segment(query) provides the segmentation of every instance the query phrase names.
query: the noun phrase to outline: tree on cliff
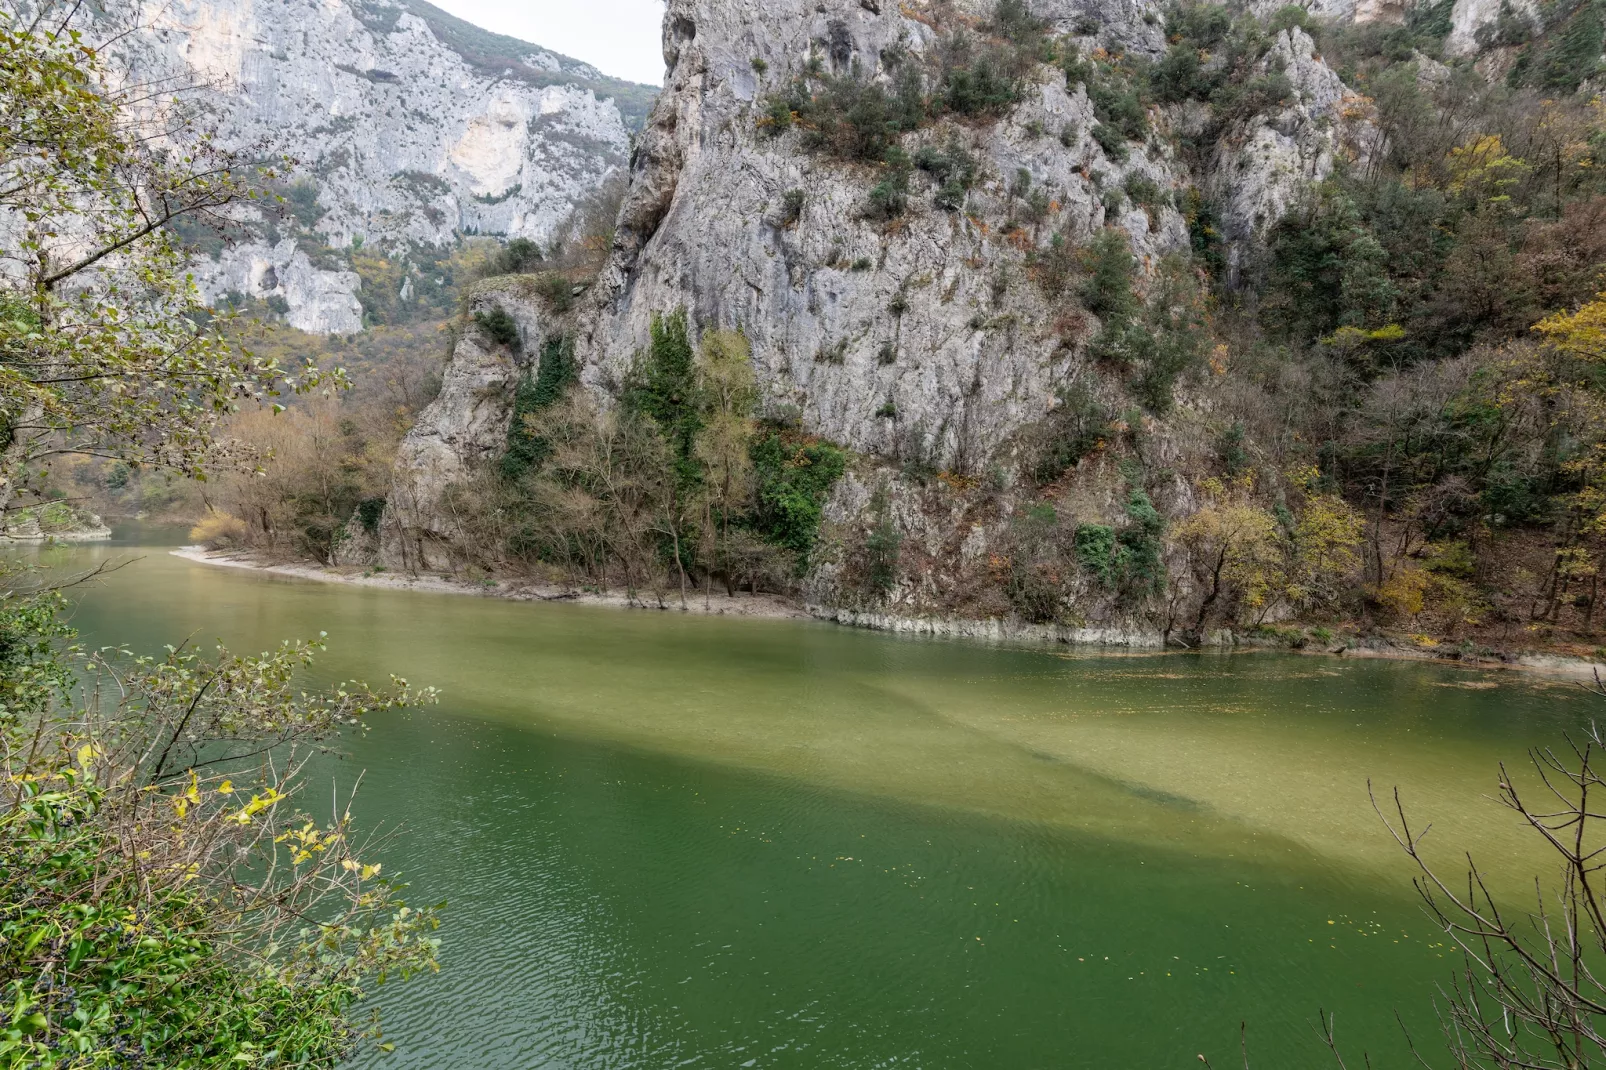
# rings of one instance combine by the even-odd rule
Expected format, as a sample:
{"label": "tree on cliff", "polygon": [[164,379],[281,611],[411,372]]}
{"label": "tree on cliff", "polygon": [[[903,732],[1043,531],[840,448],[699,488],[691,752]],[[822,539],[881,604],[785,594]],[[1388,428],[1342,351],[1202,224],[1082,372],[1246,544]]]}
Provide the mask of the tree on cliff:
{"label": "tree on cliff", "polygon": [[[15,568],[0,573],[0,1041],[0,1067],[335,1066],[362,1032],[351,1011],[366,984],[435,964],[434,912],[409,909],[351,826],[348,802],[316,818],[297,799],[306,756],[370,713],[430,697],[398,681],[382,694],[357,683],[311,692],[300,681],[322,641],[292,643],[257,658],[170,648],[157,658],[71,647],[62,595]],[[245,184],[205,132],[151,87],[121,89],[102,55],[66,24],[72,11],[47,4],[26,14],[0,5],[0,507],[13,508],[49,457],[68,451],[166,466],[197,476],[217,457],[212,431],[238,403],[315,384],[315,371],[297,377],[225,346],[182,269],[168,229],[181,217],[224,212],[246,195]]]}

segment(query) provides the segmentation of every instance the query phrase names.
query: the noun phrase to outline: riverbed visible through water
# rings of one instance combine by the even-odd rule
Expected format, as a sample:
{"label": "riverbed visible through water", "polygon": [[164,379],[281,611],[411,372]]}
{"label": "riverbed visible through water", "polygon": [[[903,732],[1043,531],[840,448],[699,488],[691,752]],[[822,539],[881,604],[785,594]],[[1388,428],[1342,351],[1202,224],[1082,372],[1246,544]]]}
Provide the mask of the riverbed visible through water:
{"label": "riverbed visible through water", "polygon": [[362,778],[358,824],[397,831],[382,858],[418,902],[446,902],[441,973],[375,991],[395,1054],[360,1056],[363,1068],[1099,1068],[1237,1066],[1241,1022],[1255,1066],[1320,1066],[1329,1057],[1312,1029],[1319,1009],[1332,1013],[1351,1064],[1402,1065],[1405,1047],[1396,1011],[1425,1046],[1437,1038],[1431,1001],[1458,961],[1423,916],[1407,866],[1368,802],[1367,783],[1400,791],[1450,874],[1468,849],[1513,903],[1554,867],[1492,798],[1498,767],[1587,724],[1606,704],[1559,680],[1408,663],[1270,654],[1148,655],[906,639],[825,624],[511,602],[284,579],[175,559],[158,532],[112,544],[41,551],[54,568],[138,558],[79,594],[74,620],[86,643],[153,650],[184,640],[254,650],[327,631],[322,680],[400,676],[441,689],[439,706],[383,716],[316,771],[318,792]]}

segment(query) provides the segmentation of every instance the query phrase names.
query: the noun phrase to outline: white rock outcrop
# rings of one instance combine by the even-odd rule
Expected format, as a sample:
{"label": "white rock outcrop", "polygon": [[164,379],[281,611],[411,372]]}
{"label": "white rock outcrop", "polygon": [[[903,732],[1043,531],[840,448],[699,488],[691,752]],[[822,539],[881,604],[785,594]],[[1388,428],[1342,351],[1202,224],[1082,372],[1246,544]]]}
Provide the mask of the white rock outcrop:
{"label": "white rock outcrop", "polygon": [[197,287],[209,304],[216,305],[242,297],[271,303],[282,302],[288,325],[313,334],[348,334],[363,330],[362,307],[357,295],[362,283],[355,271],[317,268],[291,238],[270,246],[261,242],[244,242],[229,249],[216,260],[204,259],[197,263],[193,272]]}
{"label": "white rock outcrop", "polygon": [[1364,102],[1316,55],[1314,42],[1305,31],[1296,27],[1282,31],[1260,66],[1262,74],[1279,70],[1287,77],[1293,95],[1275,112],[1257,115],[1231,131],[1218,144],[1207,186],[1221,207],[1222,231],[1229,244],[1229,278],[1235,280],[1245,252],[1267,227],[1277,222],[1311,185],[1328,177],[1346,141],[1355,141],[1358,135],[1342,136],[1345,126],[1365,123]]}
{"label": "white rock outcrop", "polygon": [[1532,0],[1455,0],[1451,13],[1451,30],[1444,43],[1444,53],[1449,56],[1474,56],[1480,49],[1477,32],[1498,22],[1503,4],[1508,5],[1513,14],[1536,23],[1538,11]]}
{"label": "white rock outcrop", "polygon": [[449,500],[450,488],[468,481],[498,459],[506,449],[516,387],[544,333],[537,302],[513,289],[498,290],[494,282],[471,300],[470,315],[501,309],[510,313],[518,325],[521,342],[515,348],[494,343],[472,324],[456,343],[438,396],[425,408],[397,451],[391,491],[379,526],[378,560],[389,568],[413,571],[452,571],[461,561],[461,527]]}

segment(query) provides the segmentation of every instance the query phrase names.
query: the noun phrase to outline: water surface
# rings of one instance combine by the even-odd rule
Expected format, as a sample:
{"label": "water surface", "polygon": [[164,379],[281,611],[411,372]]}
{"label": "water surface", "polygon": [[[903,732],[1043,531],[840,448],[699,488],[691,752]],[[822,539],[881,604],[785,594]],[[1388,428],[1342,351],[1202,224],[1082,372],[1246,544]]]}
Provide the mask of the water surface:
{"label": "water surface", "polygon": [[1340,1039],[1395,1064],[1404,1050],[1394,1011],[1425,1036],[1432,1032],[1431,996],[1453,964],[1412,897],[1408,871],[1368,803],[1366,781],[1401,789],[1449,867],[1467,849],[1510,891],[1552,868],[1491,799],[1497,765],[1586,722],[1594,708],[1579,688],[1514,676],[1408,664],[1260,654],[1129,656],[903,639],[810,622],[727,619],[475,599],[294,581],[182,562],[155,546],[46,551],[61,564],[139,555],[83,598],[75,618],[87,641],[152,648],[189,638],[260,650],[281,638],[330,633],[325,678],[406,676],[444,691],[440,707],[388,716],[318,773],[347,785],[365,769],[358,816],[370,828],[402,829],[384,857],[423,901],[449,901],[441,975],[377,992],[396,1055],[358,1061],[397,1068],[608,1067],[1149,1067],[1231,1063],[1242,1021],[1261,1065],[1316,1064],[1322,1056],[1310,1027],[1319,1007],[1338,1013]]}

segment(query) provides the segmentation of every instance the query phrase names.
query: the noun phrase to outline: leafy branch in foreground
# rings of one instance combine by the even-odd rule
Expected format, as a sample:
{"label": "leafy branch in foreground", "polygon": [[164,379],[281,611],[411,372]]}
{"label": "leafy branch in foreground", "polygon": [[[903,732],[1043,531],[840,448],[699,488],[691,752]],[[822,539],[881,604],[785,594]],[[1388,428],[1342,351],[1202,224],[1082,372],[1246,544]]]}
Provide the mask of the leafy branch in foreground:
{"label": "leafy branch in foreground", "polygon": [[322,637],[256,656],[171,649],[158,658],[72,648],[62,654],[42,636],[62,637],[59,593],[0,596],[0,912],[0,1067],[200,1067],[256,1065],[333,1066],[378,1026],[352,1019],[365,985],[435,967],[437,913],[409,907],[373,855],[377,842],[355,834],[348,797],[317,817],[303,798],[305,764],[343,728],[364,725],[369,714],[435,698],[398,680],[385,692],[350,683],[328,691],[304,691],[297,683],[323,646]]}

